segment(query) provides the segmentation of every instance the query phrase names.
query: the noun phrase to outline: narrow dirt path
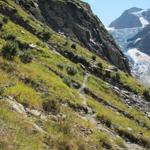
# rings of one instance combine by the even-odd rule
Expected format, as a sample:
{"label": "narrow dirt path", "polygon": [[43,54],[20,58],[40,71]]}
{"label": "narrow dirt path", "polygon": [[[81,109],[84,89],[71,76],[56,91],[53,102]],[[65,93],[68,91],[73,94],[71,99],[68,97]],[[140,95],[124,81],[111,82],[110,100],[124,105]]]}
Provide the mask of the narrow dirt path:
{"label": "narrow dirt path", "polygon": [[[79,116],[80,117],[85,120],[89,121],[91,124],[95,125],[97,129],[101,132],[102,132],[106,133],[112,137],[112,141],[113,143],[113,139],[122,138],[114,132],[108,128],[106,127],[102,124],[96,119],[96,113],[92,110],[93,109],[89,107],[87,103],[87,99],[86,95],[84,91],[84,87],[85,89],[88,81],[89,76],[90,78],[90,73],[86,72],[84,76],[84,79],[81,87],[78,91],[78,92],[80,96],[83,100],[83,105],[87,108],[88,112],[86,113],[78,114]],[[127,149],[132,150],[145,150],[140,146],[139,145],[124,141],[124,146],[125,144],[126,148],[119,148],[115,143],[115,148],[118,150],[123,150]]]}
{"label": "narrow dirt path", "polygon": [[80,96],[83,100],[83,106],[84,104],[87,108],[87,100],[86,96],[84,92],[84,88],[86,87],[87,82],[90,75],[88,72],[86,72],[84,78],[81,88],[78,90],[78,92]]}

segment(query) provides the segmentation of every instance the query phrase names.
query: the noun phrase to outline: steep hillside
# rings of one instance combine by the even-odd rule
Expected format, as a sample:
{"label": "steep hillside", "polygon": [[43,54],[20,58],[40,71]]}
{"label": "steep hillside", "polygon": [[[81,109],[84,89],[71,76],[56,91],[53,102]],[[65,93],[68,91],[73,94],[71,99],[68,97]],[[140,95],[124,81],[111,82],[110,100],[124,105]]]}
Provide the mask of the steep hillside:
{"label": "steep hillside", "polygon": [[[150,144],[150,111],[150,90],[141,85],[128,74],[120,70],[98,55],[85,48],[81,44],[64,35],[57,33],[48,26],[36,19],[26,10],[12,0],[1,0],[0,5],[0,94],[0,149],[5,150],[67,150],[95,150],[110,149],[114,150],[133,149],[148,149]],[[74,1],[74,5],[78,5],[79,1]],[[57,0],[56,2],[65,2]],[[80,9],[84,8],[84,5]]]}
{"label": "steep hillside", "polygon": [[89,5],[80,1],[81,0],[72,0],[74,1],[68,0],[46,0],[48,1],[42,0],[28,0],[24,3],[25,2],[21,0],[17,0],[20,5],[21,5],[40,21],[42,21],[56,31],[60,33],[70,37],[71,39],[76,41],[83,46],[94,52],[107,60],[108,60],[113,64],[117,66],[121,69],[126,71],[129,72],[129,68],[128,63],[125,57],[106,30],[101,22],[92,12]]}

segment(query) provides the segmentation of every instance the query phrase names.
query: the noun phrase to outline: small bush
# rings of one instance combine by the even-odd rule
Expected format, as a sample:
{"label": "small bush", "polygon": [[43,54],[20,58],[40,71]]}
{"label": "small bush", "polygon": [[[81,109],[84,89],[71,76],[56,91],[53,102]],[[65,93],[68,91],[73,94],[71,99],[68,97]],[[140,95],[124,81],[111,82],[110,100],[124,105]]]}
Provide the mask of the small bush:
{"label": "small bush", "polygon": [[21,61],[24,63],[28,63],[32,62],[33,58],[32,54],[30,52],[27,52],[23,53],[20,57]]}
{"label": "small bush", "polygon": [[2,29],[3,25],[2,21],[1,23],[0,21],[0,31]]}
{"label": "small bush", "polygon": [[110,78],[111,76],[111,71],[107,70],[106,69],[105,76],[104,74],[105,78]]}
{"label": "small bush", "polygon": [[16,36],[17,35],[11,34],[7,34],[5,37],[6,40],[10,40],[15,41],[17,39]]}
{"label": "small bush", "polygon": [[146,89],[143,93],[144,98],[148,101],[150,101],[150,92],[147,90]]}
{"label": "small bush", "polygon": [[4,16],[3,21],[6,25],[8,23],[8,19],[9,18],[5,17]]}
{"label": "small bush", "polygon": [[69,66],[68,68],[67,66],[67,72],[68,74],[73,76],[74,75],[78,72],[77,71],[73,66]]}
{"label": "small bush", "polygon": [[29,44],[28,43],[22,42],[18,40],[17,40],[19,47],[19,49],[23,50],[24,48],[25,50],[29,49]]}
{"label": "small bush", "polygon": [[76,49],[76,44],[72,44],[71,47],[72,49]]}
{"label": "small bush", "polygon": [[15,14],[19,11],[15,8],[11,10],[13,11],[12,12]]}
{"label": "small bush", "polygon": [[64,69],[64,68],[63,64],[57,64],[57,67],[62,70]]}
{"label": "small bush", "polygon": [[111,128],[112,125],[111,120],[107,119],[106,117],[102,115],[103,116],[97,116],[98,119],[101,123],[106,125],[107,127]]}
{"label": "small bush", "polygon": [[43,40],[47,42],[50,38],[52,35],[52,33],[48,30],[44,29],[46,30],[42,30],[44,31],[38,33],[38,36],[43,39]]}
{"label": "small bush", "polygon": [[68,39],[63,45],[63,46],[67,46],[69,44]]}
{"label": "small bush", "polygon": [[60,109],[60,105],[57,100],[48,100],[44,102],[43,103],[43,109],[47,112],[51,112],[55,114],[59,113]]}
{"label": "small bush", "polygon": [[63,80],[65,84],[69,86],[70,88],[71,84],[71,79],[69,77],[65,77]]}
{"label": "small bush", "polygon": [[118,73],[112,77],[113,82],[118,83],[120,83],[120,75]]}
{"label": "small bush", "polygon": [[96,56],[94,54],[92,57],[93,62],[94,61],[96,61]]}
{"label": "small bush", "polygon": [[19,51],[18,44],[18,43],[14,41],[9,41],[6,43],[7,44],[3,46],[2,51],[2,55],[5,59],[9,60],[13,60],[16,55],[17,57],[18,53],[18,49]]}
{"label": "small bush", "polygon": [[103,68],[103,64],[102,63],[98,63],[97,66],[102,69]]}

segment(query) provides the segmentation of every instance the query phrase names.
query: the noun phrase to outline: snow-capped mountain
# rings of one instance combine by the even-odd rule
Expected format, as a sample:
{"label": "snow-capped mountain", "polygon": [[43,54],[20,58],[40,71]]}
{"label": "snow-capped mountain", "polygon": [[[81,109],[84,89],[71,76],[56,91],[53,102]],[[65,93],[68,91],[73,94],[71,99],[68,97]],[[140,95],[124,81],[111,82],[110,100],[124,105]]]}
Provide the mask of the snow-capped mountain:
{"label": "snow-capped mountain", "polygon": [[144,53],[148,55],[150,55],[150,25],[148,25],[145,27],[133,37],[128,40],[128,48],[132,48],[136,47],[137,48]]}
{"label": "snow-capped mountain", "polygon": [[112,27],[116,29],[132,28],[140,27],[144,27],[150,23],[150,9],[145,10],[140,8],[132,7],[134,8],[131,8],[123,12],[121,16],[112,22],[109,27]]}
{"label": "snow-capped mountain", "polygon": [[132,74],[143,83],[148,86],[150,86],[150,56],[146,54],[142,53],[142,52],[135,48],[131,49],[130,48],[127,52],[127,54],[130,58],[130,61],[132,69]]}
{"label": "snow-capped mountain", "polygon": [[150,87],[150,9],[145,10],[140,8],[135,8],[135,7],[129,9],[122,13],[122,15],[110,24],[109,28],[107,28],[114,38],[120,47],[122,51],[126,54],[130,61],[130,67],[131,65],[133,75],[142,82]]}
{"label": "snow-capped mountain", "polygon": [[126,28],[122,29],[108,28],[107,29],[113,36],[116,41],[119,45],[122,51],[125,52],[127,51],[128,47],[128,45],[132,42],[127,39],[130,39],[134,37],[132,36],[135,36],[140,30],[141,32],[141,28],[139,27],[135,27],[137,28]]}

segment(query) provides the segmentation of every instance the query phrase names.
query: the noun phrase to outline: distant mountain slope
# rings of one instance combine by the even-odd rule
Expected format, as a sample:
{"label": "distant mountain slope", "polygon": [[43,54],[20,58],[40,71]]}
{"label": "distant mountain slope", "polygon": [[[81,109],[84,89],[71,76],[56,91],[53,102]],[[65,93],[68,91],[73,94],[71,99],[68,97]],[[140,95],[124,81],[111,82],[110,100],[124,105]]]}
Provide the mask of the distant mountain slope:
{"label": "distant mountain slope", "polygon": [[131,28],[144,27],[150,23],[150,8],[149,10],[145,10],[138,8],[134,7],[129,9],[125,11],[124,11],[122,15],[111,23],[110,26],[111,27],[118,29],[129,28]]}
{"label": "distant mountain slope", "polygon": [[[150,9],[146,10],[145,10],[138,8],[132,8],[127,10],[121,15],[121,16],[110,25],[114,29],[109,30],[111,34],[112,34],[116,41],[120,46],[123,52],[128,56],[130,60],[130,64],[132,68],[131,72],[132,72],[135,77],[141,80],[141,82],[142,82],[147,85],[150,86],[150,81],[149,83],[150,77],[150,60],[148,55],[150,55],[150,42],[149,44],[150,38],[150,24],[149,26],[150,18]],[[132,16],[136,17],[137,20],[138,18],[138,22],[134,19],[132,20],[134,24],[135,25],[131,24],[130,16]],[[118,28],[119,24],[121,26]],[[142,80],[145,78],[147,80]],[[140,24],[138,23],[140,20]]]}
{"label": "distant mountain slope", "polygon": [[[37,6],[36,3],[22,0],[22,2],[31,2],[26,4],[26,9],[11,0],[0,0],[0,149],[3,150],[108,150],[136,149],[145,150],[150,149],[150,90],[140,84],[129,74],[121,70],[92,51],[84,47],[61,32],[57,33],[43,22],[38,20],[29,12],[28,8],[32,6]],[[70,0],[78,8],[80,1],[76,0]],[[54,0],[59,3],[66,6],[66,1],[60,0]],[[80,12],[86,4],[81,2]]]}
{"label": "distant mountain slope", "polygon": [[144,28],[133,37],[128,40],[129,44],[128,45],[129,48],[135,47],[137,48],[142,52],[148,55],[150,55],[150,25],[149,25]]}

